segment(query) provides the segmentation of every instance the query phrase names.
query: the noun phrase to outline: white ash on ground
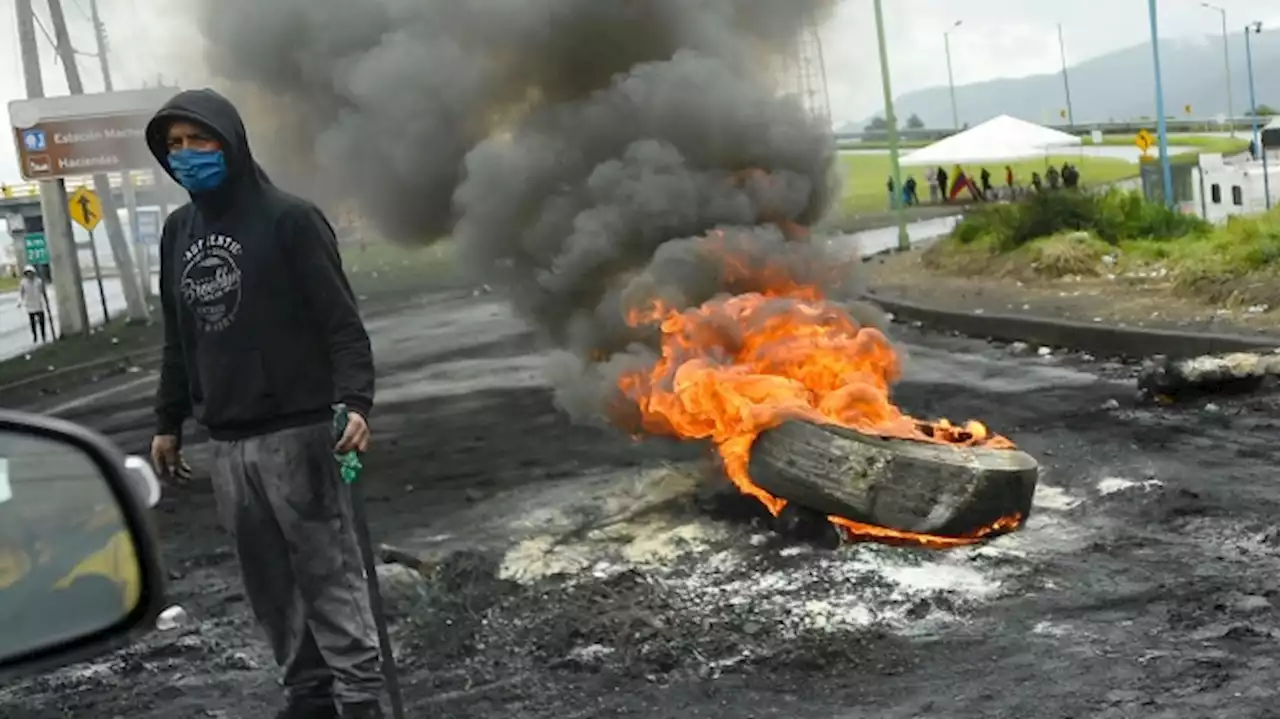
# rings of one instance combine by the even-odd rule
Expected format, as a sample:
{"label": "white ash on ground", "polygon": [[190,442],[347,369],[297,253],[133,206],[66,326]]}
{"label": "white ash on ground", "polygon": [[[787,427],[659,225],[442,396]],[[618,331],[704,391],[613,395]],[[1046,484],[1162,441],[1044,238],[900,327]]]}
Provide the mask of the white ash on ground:
{"label": "white ash on ground", "polygon": [[1036,512],[1023,530],[980,545],[945,551],[855,543],[830,552],[774,534],[761,521],[724,521],[701,511],[693,496],[704,478],[702,466],[660,468],[601,479],[568,495],[555,486],[478,503],[468,517],[435,530],[421,555],[424,577],[409,618],[424,642],[453,646],[453,663],[439,666],[441,688],[489,680],[522,663],[575,671],[614,671],[658,677],[670,674],[706,676],[733,670],[829,665],[830,670],[867,660],[868,643],[892,645],[962,622],[986,604],[1021,592],[1039,557],[1083,547],[1089,540],[1066,515],[1086,500],[1049,487],[1037,495]]}

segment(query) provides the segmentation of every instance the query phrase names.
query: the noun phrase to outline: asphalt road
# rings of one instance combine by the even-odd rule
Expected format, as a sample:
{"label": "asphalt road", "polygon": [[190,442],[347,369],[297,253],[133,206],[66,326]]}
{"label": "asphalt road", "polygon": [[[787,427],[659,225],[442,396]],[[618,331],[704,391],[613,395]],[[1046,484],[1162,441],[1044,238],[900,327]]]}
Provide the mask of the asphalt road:
{"label": "asphalt road", "polygon": [[[31,340],[29,321],[26,313],[18,307],[18,296],[15,292],[0,293],[0,361],[22,354],[35,346]],[[96,328],[104,323],[101,297],[96,280],[92,279],[84,281],[83,286],[90,324]],[[116,317],[126,308],[121,282],[118,277],[103,278],[103,289],[109,314]],[[48,299],[55,323],[58,319],[56,293],[50,285]],[[158,275],[153,278],[153,289],[158,289],[154,284],[158,279]]]}
{"label": "asphalt road", "polygon": [[[895,399],[917,417],[980,418],[1041,460],[1043,471],[1034,514],[1025,529],[979,547],[945,552],[857,545],[826,553],[779,539],[748,516],[715,513],[683,494],[704,453],[698,446],[632,441],[607,430],[571,425],[556,408],[542,376],[544,355],[499,299],[439,294],[369,323],[382,375],[365,487],[377,540],[438,558],[427,578],[391,604],[410,715],[516,719],[579,717],[995,718],[1272,717],[1280,684],[1280,626],[1272,605],[1280,599],[1280,491],[1274,482],[1280,403],[1271,395],[1218,400],[1211,405],[1164,408],[1135,405],[1130,367],[1069,355],[1016,357],[985,343],[893,329],[909,363]],[[157,511],[174,601],[188,609],[191,625],[158,634],[115,656],[0,689],[0,717],[128,717],[139,719],[268,716],[278,698],[273,667],[238,589],[235,562],[215,521],[207,482],[170,489]],[[101,430],[132,452],[146,449],[153,378],[133,375],[57,398],[44,407]],[[202,476],[205,448],[193,436],[190,457]]]}

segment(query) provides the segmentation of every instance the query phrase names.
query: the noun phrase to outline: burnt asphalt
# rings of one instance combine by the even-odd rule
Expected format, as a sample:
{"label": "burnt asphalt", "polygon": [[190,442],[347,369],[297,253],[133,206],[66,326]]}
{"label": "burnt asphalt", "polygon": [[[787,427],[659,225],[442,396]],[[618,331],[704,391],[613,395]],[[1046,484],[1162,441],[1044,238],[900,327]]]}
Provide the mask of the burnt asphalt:
{"label": "burnt asphalt", "polygon": [[[830,554],[791,544],[740,518],[714,518],[678,502],[654,507],[647,519],[686,531],[683,548],[657,563],[614,557],[562,577],[520,582],[503,570],[520,540],[514,518],[531,522],[601,483],[692,466],[703,450],[667,442],[636,443],[604,430],[573,425],[554,407],[534,340],[495,297],[458,292],[427,296],[369,323],[382,373],[365,489],[377,541],[418,549],[447,534],[459,548],[393,605],[409,715],[468,718],[665,717],[948,718],[1273,717],[1280,680],[1280,626],[1273,605],[1280,600],[1280,490],[1275,479],[1280,400],[1270,395],[1221,398],[1186,406],[1156,407],[1136,404],[1132,366],[1074,355],[1014,356],[995,345],[894,326],[909,363],[895,400],[916,416],[982,420],[1040,460],[1043,470],[1034,515],[1023,530],[979,547],[947,553],[856,544]],[[156,634],[115,655],[0,689],[0,716],[10,719],[61,717],[163,719],[269,716],[278,700],[274,671],[238,587],[236,563],[216,522],[207,481],[168,490],[157,512],[173,602],[184,606],[193,621],[181,630]],[[144,452],[150,437],[152,374],[119,376],[32,406],[102,430],[130,452]],[[514,534],[473,536],[486,516]],[[196,434],[188,448],[199,475],[204,451]]]}

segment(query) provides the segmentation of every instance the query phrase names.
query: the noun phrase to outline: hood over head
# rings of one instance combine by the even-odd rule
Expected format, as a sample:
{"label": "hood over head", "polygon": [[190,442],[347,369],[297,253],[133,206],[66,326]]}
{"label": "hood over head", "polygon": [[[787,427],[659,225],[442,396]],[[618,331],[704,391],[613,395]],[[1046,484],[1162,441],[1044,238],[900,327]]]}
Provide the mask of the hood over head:
{"label": "hood over head", "polygon": [[[229,195],[235,188],[248,184],[270,184],[269,178],[253,158],[244,123],[237,109],[228,99],[211,89],[186,90],[172,97],[155,115],[147,125],[145,135],[148,146],[153,155],[168,174],[176,180],[168,162],[167,130],[172,122],[180,120],[188,121],[207,128],[220,141],[227,165],[227,179],[225,184],[207,195]],[[199,198],[192,197],[200,205],[206,200],[216,202],[219,197]]]}

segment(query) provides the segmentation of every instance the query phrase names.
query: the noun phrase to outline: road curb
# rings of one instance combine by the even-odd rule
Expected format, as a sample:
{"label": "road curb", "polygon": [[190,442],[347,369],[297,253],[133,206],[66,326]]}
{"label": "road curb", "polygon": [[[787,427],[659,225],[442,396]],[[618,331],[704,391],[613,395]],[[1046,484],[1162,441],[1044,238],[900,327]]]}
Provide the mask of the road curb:
{"label": "road curb", "polygon": [[1097,356],[1141,358],[1156,355],[1183,357],[1241,351],[1269,351],[1280,348],[1280,337],[1236,335],[1126,327],[1052,319],[1042,317],[964,312],[924,306],[867,293],[864,298],[893,314],[895,321],[918,322],[931,329],[955,332],[966,336],[1010,342],[1019,341],[1034,345],[1066,348],[1088,352]]}

